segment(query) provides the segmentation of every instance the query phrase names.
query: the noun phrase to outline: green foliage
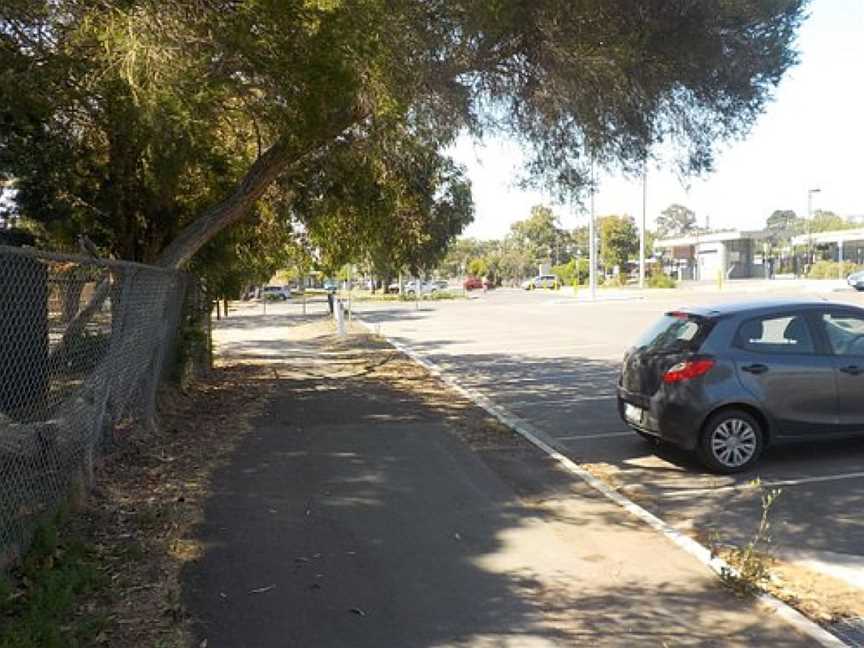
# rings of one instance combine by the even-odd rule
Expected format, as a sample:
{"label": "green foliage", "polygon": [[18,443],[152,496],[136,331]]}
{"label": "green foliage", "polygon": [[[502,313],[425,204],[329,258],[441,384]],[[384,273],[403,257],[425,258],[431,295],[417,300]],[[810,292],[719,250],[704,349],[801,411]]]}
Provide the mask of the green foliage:
{"label": "green foliage", "polygon": [[449,278],[460,277],[467,272],[467,265],[471,259],[482,257],[487,255],[490,245],[486,242],[471,238],[459,238],[452,242],[449,246],[444,257],[438,265],[438,269],[440,273]]}
{"label": "green foliage", "polygon": [[623,267],[630,258],[638,253],[639,247],[639,235],[638,230],[632,217],[611,215],[600,218],[598,222],[600,235],[601,249],[601,259],[604,265],[610,269],[615,266]]}
{"label": "green foliage", "polygon": [[668,289],[677,287],[674,279],[668,275],[662,272],[655,272],[648,277],[647,284],[649,288]]}
{"label": "green foliage", "polygon": [[808,222],[804,228],[804,232],[810,232],[814,233],[848,229],[858,227],[847,219],[833,212],[829,211],[817,210],[813,215],[812,220]]}
{"label": "green foliage", "polygon": [[782,240],[788,240],[794,235],[802,233],[806,229],[805,225],[805,221],[799,218],[793,210],[776,210],[766,219],[766,229],[776,238]]}
{"label": "green foliage", "polygon": [[474,218],[470,186],[462,168],[439,154],[431,144],[397,128],[384,128],[364,140],[335,147],[319,163],[302,169],[303,177],[288,177],[282,183],[294,186],[294,198],[290,207],[291,212],[307,232],[309,245],[318,251],[321,268],[333,272],[346,263],[363,263],[378,275],[394,275],[403,270],[415,275],[428,272],[441,261],[451,240]]}
{"label": "green foliage", "polygon": [[470,276],[479,277],[483,277],[487,275],[489,271],[489,265],[485,258],[474,258],[467,265],[467,271]]}
{"label": "green foliage", "polygon": [[761,514],[759,523],[753,535],[743,547],[722,548],[720,533],[715,530],[710,539],[712,557],[719,554],[725,558],[732,568],[722,568],[720,576],[724,583],[740,595],[754,595],[763,590],[766,582],[770,577],[770,566],[773,560],[773,540],[770,534],[771,524],[771,513],[777,499],[783,492],[779,489],[766,489],[758,478],[751,483],[751,487],[759,489],[761,497]]}
{"label": "green foliage", "polygon": [[695,214],[691,209],[679,204],[672,204],[662,211],[656,221],[657,236],[662,239],[686,235],[694,232],[698,230]]}
{"label": "green foliage", "polygon": [[517,245],[529,251],[533,258],[539,260],[546,260],[553,259],[560,237],[560,231],[555,222],[555,215],[549,207],[542,205],[534,205],[531,210],[529,218],[511,224],[511,237]]}
{"label": "green foliage", "polygon": [[572,285],[576,286],[586,284],[589,278],[589,263],[587,259],[572,259],[567,263],[552,267],[552,273],[558,277],[563,285]]}
{"label": "green foliage", "polygon": [[31,547],[18,570],[13,572],[11,580],[0,579],[0,648],[65,648],[69,646],[92,645],[103,624],[102,620],[91,615],[74,615],[77,596],[107,585],[106,578],[98,571],[94,557],[84,545],[72,538],[60,537],[58,530],[59,518],[42,525],[36,530]]}
{"label": "green foliage", "polygon": [[[805,11],[805,1],[687,3],[671,12],[665,3],[641,3],[637,12],[627,3],[570,2],[369,0],[338,2],[219,0],[192,3],[68,0],[14,0],[0,8],[0,179],[17,178],[17,212],[38,225],[52,245],[72,246],[75,235],[84,231],[107,253],[138,260],[160,259],[167,245],[179,239],[190,256],[229,223],[269,206],[289,230],[311,232],[314,247],[327,242],[325,263],[339,265],[350,257],[376,266],[421,268],[435,263],[471,208],[467,184],[438,157],[462,130],[516,135],[528,153],[527,178],[568,196],[586,187],[589,165],[640,170],[650,148],[671,140],[682,173],[710,170],[716,143],[746,133],[796,56],[793,44]],[[548,239],[534,237],[535,252],[554,259]],[[321,186],[338,189],[335,195],[312,193]],[[411,172],[422,169],[415,186]]]}
{"label": "green foliage", "polygon": [[814,263],[810,268],[807,277],[814,279],[835,279],[844,278],[851,274],[860,270],[864,270],[864,266],[860,266],[850,261],[844,261],[841,269],[840,262],[821,260]]}

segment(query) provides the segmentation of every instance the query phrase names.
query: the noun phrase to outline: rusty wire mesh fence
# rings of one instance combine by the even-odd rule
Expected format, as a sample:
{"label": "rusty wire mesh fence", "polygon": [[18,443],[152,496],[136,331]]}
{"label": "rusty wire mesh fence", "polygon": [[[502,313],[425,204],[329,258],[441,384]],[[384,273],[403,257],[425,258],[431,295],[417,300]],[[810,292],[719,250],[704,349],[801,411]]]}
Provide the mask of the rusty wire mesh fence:
{"label": "rusty wire mesh fence", "polygon": [[156,389],[179,327],[189,277],[181,273],[133,263],[90,259],[0,246],[0,567],[15,559],[24,550],[36,525],[68,496],[75,481],[90,482],[94,458],[112,446],[116,424],[133,416],[146,421],[154,416]]}

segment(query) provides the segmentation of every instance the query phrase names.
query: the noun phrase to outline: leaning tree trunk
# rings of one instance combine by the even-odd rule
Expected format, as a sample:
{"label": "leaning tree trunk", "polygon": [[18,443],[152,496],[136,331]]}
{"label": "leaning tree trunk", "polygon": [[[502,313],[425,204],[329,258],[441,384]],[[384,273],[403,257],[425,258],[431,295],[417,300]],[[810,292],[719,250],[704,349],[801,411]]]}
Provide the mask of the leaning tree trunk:
{"label": "leaning tree trunk", "polygon": [[242,219],[276,179],[289,169],[328,146],[365,117],[360,111],[353,111],[349,116],[344,117],[332,131],[318,138],[312,138],[300,147],[286,138],[279,139],[258,158],[234,190],[228,197],[204,211],[197,219],[183,229],[161,254],[156,264],[162,267],[180,269],[208,242],[224,229]]}
{"label": "leaning tree trunk", "polygon": [[[254,162],[247,173],[228,197],[207,209],[181,232],[166,248],[156,262],[158,266],[171,269],[179,269],[186,265],[198,251],[224,229],[245,217],[253,205],[266,191],[274,181],[289,169],[326,147],[364,117],[359,111],[348,116],[326,136],[322,135],[320,139],[312,138],[302,146],[298,146],[286,138],[279,139]],[[110,282],[106,278],[100,282],[88,304],[69,322],[59,345],[51,353],[51,362],[61,361],[76,338],[81,335],[87,323],[100,308],[110,292]]]}
{"label": "leaning tree trunk", "polygon": [[178,269],[188,263],[198,250],[225,228],[243,218],[254,204],[265,192],[270,185],[289,167],[311,151],[296,151],[284,140],[279,140],[257,159],[240,183],[228,197],[204,211],[202,215],[181,231],[162,253],[156,263],[162,267]]}

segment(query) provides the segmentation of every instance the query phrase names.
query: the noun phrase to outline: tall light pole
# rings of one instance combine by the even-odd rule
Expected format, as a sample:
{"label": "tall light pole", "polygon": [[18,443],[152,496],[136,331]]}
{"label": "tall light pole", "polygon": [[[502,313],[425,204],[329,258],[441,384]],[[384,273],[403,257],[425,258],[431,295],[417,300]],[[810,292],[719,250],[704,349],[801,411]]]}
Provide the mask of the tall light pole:
{"label": "tall light pole", "polygon": [[814,260],[813,243],[813,232],[812,209],[812,200],[813,194],[822,192],[820,188],[813,188],[808,190],[808,257],[809,257],[808,261],[812,264]]}
{"label": "tall light pole", "polygon": [[647,200],[647,160],[643,167],[643,173],[642,177],[643,191],[642,218],[640,231],[639,254],[639,288],[643,289],[645,285],[645,247]]}
{"label": "tall light pole", "polygon": [[593,154],[591,158],[590,189],[590,208],[589,231],[589,277],[590,297],[592,301],[596,300],[596,265],[596,252],[595,219],[595,203],[594,199],[595,189],[594,164]]}

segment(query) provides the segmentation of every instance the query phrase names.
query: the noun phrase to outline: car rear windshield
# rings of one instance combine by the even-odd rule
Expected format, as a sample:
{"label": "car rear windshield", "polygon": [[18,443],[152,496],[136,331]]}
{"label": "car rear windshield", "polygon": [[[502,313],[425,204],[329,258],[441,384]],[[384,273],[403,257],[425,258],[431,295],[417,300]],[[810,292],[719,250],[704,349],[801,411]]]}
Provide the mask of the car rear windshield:
{"label": "car rear windshield", "polygon": [[640,349],[648,352],[657,353],[697,352],[713,325],[711,320],[688,313],[678,312],[672,312],[664,315],[639,337],[635,346]]}

